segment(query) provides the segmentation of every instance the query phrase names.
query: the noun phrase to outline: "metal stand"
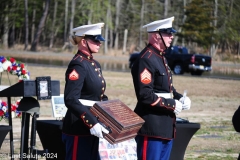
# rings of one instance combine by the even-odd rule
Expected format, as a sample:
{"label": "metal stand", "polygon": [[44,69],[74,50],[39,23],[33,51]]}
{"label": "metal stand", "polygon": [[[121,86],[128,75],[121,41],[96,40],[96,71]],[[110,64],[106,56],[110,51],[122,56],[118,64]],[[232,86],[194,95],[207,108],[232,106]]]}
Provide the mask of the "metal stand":
{"label": "metal stand", "polygon": [[21,137],[20,156],[21,156],[20,158],[21,160],[26,158],[23,158],[23,154],[28,155],[29,155],[28,141],[29,135],[29,125],[30,115],[33,114],[32,120],[32,124],[30,144],[30,159],[34,158],[33,149],[35,149],[36,135],[36,120],[38,113],[39,115],[40,106],[37,100],[32,97],[24,97],[20,102],[20,103],[17,110],[22,111],[22,124]]}
{"label": "metal stand", "polygon": [[[11,97],[7,97],[8,106],[9,118],[9,126],[11,126],[10,135],[10,154],[13,155],[14,155],[14,151],[13,140],[13,132],[12,121],[11,106]],[[14,159],[11,155],[11,160],[15,160]]]}
{"label": "metal stand", "polygon": [[32,119],[32,125],[31,134],[30,149],[30,155],[34,155],[36,156],[31,156],[30,160],[36,159],[37,156],[34,152],[34,150],[36,150],[35,146],[36,144],[36,120],[39,116],[39,115],[38,113],[34,113]]}
{"label": "metal stand", "polygon": [[[35,150],[36,127],[35,125],[37,116],[36,116],[39,112],[40,106],[37,100],[31,96],[38,96],[39,98],[38,89],[41,81],[37,81],[40,82],[38,83],[34,80],[24,80],[22,81],[17,83],[7,88],[0,91],[0,97],[7,97],[8,105],[8,110],[10,114],[11,112],[11,97],[23,97],[20,102],[19,106],[18,107],[18,111],[22,112],[21,136],[20,157],[21,160],[24,158],[24,159],[28,159],[29,155],[29,149],[31,153],[37,153],[37,150]],[[47,97],[39,97],[45,99],[44,98],[49,98],[49,95],[55,96],[59,96],[60,94],[60,82],[55,80],[51,81],[47,76],[49,85],[46,87],[48,87],[48,91],[49,93]],[[11,160],[14,160],[14,154],[13,137],[12,116],[13,115],[9,114],[9,125],[10,129],[9,133],[10,137],[10,156],[9,154]],[[31,132],[31,144],[30,148],[28,148],[29,129],[29,125],[30,115],[33,115],[33,128]],[[1,82],[1,74],[0,76],[0,84]]]}

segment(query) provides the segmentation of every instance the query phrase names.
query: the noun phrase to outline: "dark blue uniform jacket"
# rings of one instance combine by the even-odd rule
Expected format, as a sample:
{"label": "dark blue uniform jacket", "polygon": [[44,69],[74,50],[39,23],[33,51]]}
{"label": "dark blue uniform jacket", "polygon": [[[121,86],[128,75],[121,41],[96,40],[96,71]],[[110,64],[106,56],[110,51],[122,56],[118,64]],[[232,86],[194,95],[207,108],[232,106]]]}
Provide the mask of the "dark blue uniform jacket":
{"label": "dark blue uniform jacket", "polygon": [[240,132],[240,105],[238,108],[234,113],[232,118],[232,122],[235,130],[238,132]]}
{"label": "dark blue uniform jacket", "polygon": [[92,55],[88,56],[80,52],[78,52],[73,58],[70,62],[66,71],[65,76],[65,81],[66,81],[64,93],[64,98],[65,104],[68,109],[63,123],[63,130],[62,128],[63,133],[71,135],[90,135],[90,128],[94,126],[98,122],[96,117],[90,112],[90,107],[85,106],[79,102],[79,99],[91,100],[96,101],[104,101],[109,99],[104,95],[106,84],[104,79],[102,73],[100,65],[97,61],[93,59]]}
{"label": "dark blue uniform jacket", "polygon": [[[145,122],[140,130],[138,134],[157,138],[166,139],[171,139],[175,137],[175,129],[176,117],[174,113],[175,103],[175,99],[179,100],[182,96],[181,94],[177,93],[173,86],[172,80],[172,76],[171,71],[165,58],[159,51],[150,44],[146,48],[141,51],[139,58],[135,62],[131,70],[133,81],[138,102],[134,110],[137,114],[145,120]],[[159,97],[154,93],[169,93],[173,94],[173,98],[167,98]]]}

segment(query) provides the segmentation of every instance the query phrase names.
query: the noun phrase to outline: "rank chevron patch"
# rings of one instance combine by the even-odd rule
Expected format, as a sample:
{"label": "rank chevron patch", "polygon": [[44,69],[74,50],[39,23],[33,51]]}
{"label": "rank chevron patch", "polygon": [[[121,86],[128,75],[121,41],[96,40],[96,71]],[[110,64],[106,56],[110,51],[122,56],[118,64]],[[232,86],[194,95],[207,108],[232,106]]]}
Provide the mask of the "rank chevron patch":
{"label": "rank chevron patch", "polygon": [[69,79],[72,80],[77,80],[79,78],[79,74],[75,71],[75,68],[69,75]]}
{"label": "rank chevron patch", "polygon": [[145,68],[141,74],[140,73],[141,82],[144,84],[149,84],[151,81],[151,73]]}

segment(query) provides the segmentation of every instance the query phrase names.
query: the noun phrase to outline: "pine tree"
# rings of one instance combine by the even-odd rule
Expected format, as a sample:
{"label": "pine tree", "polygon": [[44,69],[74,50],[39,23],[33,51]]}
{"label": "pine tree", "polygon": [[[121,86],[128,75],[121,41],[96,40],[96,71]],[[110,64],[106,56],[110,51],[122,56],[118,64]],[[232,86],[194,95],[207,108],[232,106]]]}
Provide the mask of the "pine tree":
{"label": "pine tree", "polygon": [[179,36],[185,39],[186,42],[190,43],[194,42],[198,43],[198,45],[208,48],[211,44],[214,36],[214,28],[212,24],[212,23],[214,19],[212,15],[212,5],[209,1],[201,0],[193,0],[190,4],[186,6],[186,11],[185,13],[187,17],[185,22],[182,26],[182,33],[179,33]]}

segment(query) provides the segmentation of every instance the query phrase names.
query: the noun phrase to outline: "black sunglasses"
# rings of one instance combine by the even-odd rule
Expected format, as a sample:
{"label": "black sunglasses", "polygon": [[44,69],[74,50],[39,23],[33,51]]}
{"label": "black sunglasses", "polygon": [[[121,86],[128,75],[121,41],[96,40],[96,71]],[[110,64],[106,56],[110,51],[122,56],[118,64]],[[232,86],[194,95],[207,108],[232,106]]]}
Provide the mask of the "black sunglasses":
{"label": "black sunglasses", "polygon": [[98,40],[94,39],[89,39],[91,40],[95,43],[102,43]]}
{"label": "black sunglasses", "polygon": [[159,32],[162,33],[173,34],[172,29],[160,29]]}
{"label": "black sunglasses", "polygon": [[105,40],[100,36],[102,35],[86,35],[85,38],[88,39],[92,40],[94,43],[101,43],[101,39],[103,41]]}
{"label": "black sunglasses", "polygon": [[101,43],[99,40],[91,38],[86,38],[86,40],[90,40],[95,43]]}

